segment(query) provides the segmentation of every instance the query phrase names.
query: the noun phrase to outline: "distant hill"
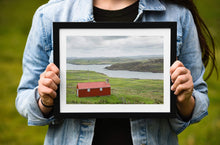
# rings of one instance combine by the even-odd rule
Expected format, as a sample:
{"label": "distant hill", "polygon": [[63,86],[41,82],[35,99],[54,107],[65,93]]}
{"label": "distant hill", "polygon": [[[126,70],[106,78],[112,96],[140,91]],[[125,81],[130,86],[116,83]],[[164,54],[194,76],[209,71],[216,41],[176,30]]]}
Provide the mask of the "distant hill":
{"label": "distant hill", "polygon": [[69,57],[67,59],[67,63],[78,65],[90,65],[94,64],[99,65],[111,64],[122,63],[127,63],[137,61],[143,61],[153,59],[159,59],[163,58],[163,56],[157,55],[151,55],[147,56],[136,56],[120,57],[94,57],[96,58],[90,57],[85,58]]}
{"label": "distant hill", "polygon": [[112,66],[106,67],[106,69],[111,70],[127,70],[132,71],[145,72],[162,73],[163,73],[163,59],[149,59],[151,60],[139,61],[130,62],[122,63],[117,63],[110,65]]}

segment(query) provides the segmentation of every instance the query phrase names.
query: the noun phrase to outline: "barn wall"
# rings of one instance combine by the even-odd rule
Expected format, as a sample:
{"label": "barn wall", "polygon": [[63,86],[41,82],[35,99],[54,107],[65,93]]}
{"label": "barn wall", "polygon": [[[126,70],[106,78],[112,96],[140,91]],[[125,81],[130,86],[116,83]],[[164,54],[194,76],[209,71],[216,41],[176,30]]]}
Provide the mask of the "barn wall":
{"label": "barn wall", "polygon": [[87,92],[87,89],[79,90],[78,93],[79,97],[91,97],[100,96],[104,96],[111,95],[111,89],[109,88],[103,88],[103,89],[101,92],[99,88],[95,88],[97,89],[90,89],[90,92]]}

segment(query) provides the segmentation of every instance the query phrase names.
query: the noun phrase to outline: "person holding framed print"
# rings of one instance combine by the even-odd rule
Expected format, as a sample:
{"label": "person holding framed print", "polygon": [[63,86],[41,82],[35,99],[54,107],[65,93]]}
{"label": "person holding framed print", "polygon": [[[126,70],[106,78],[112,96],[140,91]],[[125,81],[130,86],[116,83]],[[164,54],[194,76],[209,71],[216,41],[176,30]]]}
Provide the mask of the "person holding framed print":
{"label": "person holding framed print", "polygon": [[[16,100],[16,107],[20,114],[28,119],[28,125],[49,125],[48,131],[45,140],[45,145],[87,145],[114,144],[127,145],[132,144],[136,145],[145,144],[152,145],[156,144],[161,145],[174,145],[178,144],[177,135],[182,132],[185,128],[191,124],[199,121],[206,116],[209,103],[207,92],[207,86],[203,78],[205,67],[211,59],[212,69],[216,68],[215,62],[214,43],[212,38],[206,26],[200,17],[192,0],[111,0],[51,0],[48,3],[40,7],[34,15],[32,27],[29,34],[23,58],[23,74],[18,88],[18,92]],[[103,22],[105,21],[118,22],[145,22],[168,21],[173,21],[177,22],[177,56],[178,60],[170,67],[170,73],[173,84],[171,88],[177,96],[177,106],[178,110],[176,118],[168,119],[139,118],[123,119],[71,119],[59,120],[55,119],[52,113],[54,103],[54,99],[57,96],[56,91],[60,82],[59,75],[59,70],[53,63],[53,51],[52,22]],[[209,48],[206,37],[210,38],[213,45]]]}

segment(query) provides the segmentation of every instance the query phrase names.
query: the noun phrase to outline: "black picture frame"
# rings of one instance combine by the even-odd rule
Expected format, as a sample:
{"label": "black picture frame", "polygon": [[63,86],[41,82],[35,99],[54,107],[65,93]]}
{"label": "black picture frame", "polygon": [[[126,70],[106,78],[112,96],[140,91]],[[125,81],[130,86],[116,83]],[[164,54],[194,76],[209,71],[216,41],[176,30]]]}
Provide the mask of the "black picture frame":
{"label": "black picture frame", "polygon": [[[56,118],[144,118],[148,117],[165,118],[171,118],[176,116],[176,97],[170,89],[172,82],[170,81],[169,70],[170,67],[176,59],[176,40],[177,34],[176,30],[177,25],[176,22],[152,22],[130,23],[115,23],[71,22],[53,22],[53,36],[54,58],[54,63],[60,70],[60,76],[61,82],[57,91],[57,97],[55,100],[54,114]],[[145,39],[149,39],[149,47],[150,45],[150,41],[159,40],[154,43],[154,45],[159,47],[154,49],[161,49],[162,55],[149,48],[148,52],[154,52],[153,56],[154,60],[158,54],[158,58],[162,56],[162,63],[163,76],[161,85],[163,86],[162,91],[163,99],[162,103],[155,102],[151,104],[147,103],[131,103],[125,104],[121,103],[117,104],[111,103],[91,104],[83,103],[78,103],[79,93],[74,90],[76,86],[73,87],[73,92],[77,97],[75,103],[67,103],[69,94],[67,94],[69,86],[67,82],[69,82],[68,74],[78,72],[74,70],[69,71],[67,62],[72,57],[74,64],[79,55],[83,57],[81,58],[88,57],[89,59],[94,56],[95,52],[91,48],[89,55],[84,55],[87,47],[83,45],[88,42],[93,42],[90,46],[94,45],[94,47],[98,52],[99,48],[95,44],[102,41],[96,41],[100,38],[103,42],[112,41],[113,46],[119,43],[119,39],[122,39],[122,47],[126,47],[124,44],[134,45],[127,39],[144,42],[140,40]],[[107,55],[113,54],[117,54],[115,48]],[[145,52],[138,48],[139,53],[137,53],[138,59],[140,54],[141,53]],[[69,56],[69,54],[73,54],[76,56]],[[144,45],[148,46],[147,41]],[[107,44],[102,47],[109,46]],[[81,45],[83,47],[81,52]],[[119,50],[123,52],[122,48]],[[160,89],[157,90],[161,93]],[[118,39],[116,40],[110,40],[112,39]],[[71,47],[68,45],[74,45]],[[162,49],[158,46],[162,46]],[[73,74],[72,76],[78,76]],[[75,81],[75,78],[71,79]],[[131,53],[125,55],[130,55]],[[111,89],[113,90],[113,85]],[[106,53],[102,55],[108,54]]]}

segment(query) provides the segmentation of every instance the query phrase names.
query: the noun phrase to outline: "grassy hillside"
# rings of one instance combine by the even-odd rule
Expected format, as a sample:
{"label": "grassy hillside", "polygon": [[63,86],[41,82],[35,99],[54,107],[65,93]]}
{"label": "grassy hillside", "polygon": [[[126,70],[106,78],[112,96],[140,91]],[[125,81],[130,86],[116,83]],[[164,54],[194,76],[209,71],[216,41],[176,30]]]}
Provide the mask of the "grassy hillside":
{"label": "grassy hillside", "polygon": [[[137,79],[115,78],[111,78],[103,74],[91,71],[68,71],[67,74],[67,103],[74,104],[79,104],[77,103],[84,104],[159,104],[163,103],[163,81],[161,80],[147,80]],[[80,98],[76,96],[76,89],[77,83],[82,82],[98,82],[105,81],[106,78],[108,78],[111,86],[111,95],[109,96],[104,96],[90,97]]]}
{"label": "grassy hillside", "polygon": [[163,73],[163,59],[149,59],[151,60],[136,61],[124,63],[117,63],[110,65],[112,66],[106,67],[106,69],[113,70],[125,70],[141,72],[148,72],[159,73]]}
{"label": "grassy hillside", "polygon": [[[22,72],[22,68],[21,64],[23,51],[31,24],[32,16],[37,8],[48,0],[0,0],[1,9],[0,10],[0,86],[1,90],[0,105],[0,116],[1,120],[0,129],[0,145],[42,145],[47,128],[48,127],[27,127],[27,120],[20,116],[16,110],[14,102],[16,95],[16,91]],[[191,126],[182,133],[179,136],[180,145],[218,145],[220,141],[220,96],[219,98],[220,92],[220,81],[216,79],[216,75],[214,75],[207,81],[209,88],[209,94],[210,100],[209,115],[202,120],[201,122]],[[220,50],[220,13],[219,7],[220,1],[218,0],[198,0],[196,2],[201,15],[202,15],[213,35],[217,45],[218,50]],[[220,51],[218,51],[217,54],[218,65],[220,65]]]}

